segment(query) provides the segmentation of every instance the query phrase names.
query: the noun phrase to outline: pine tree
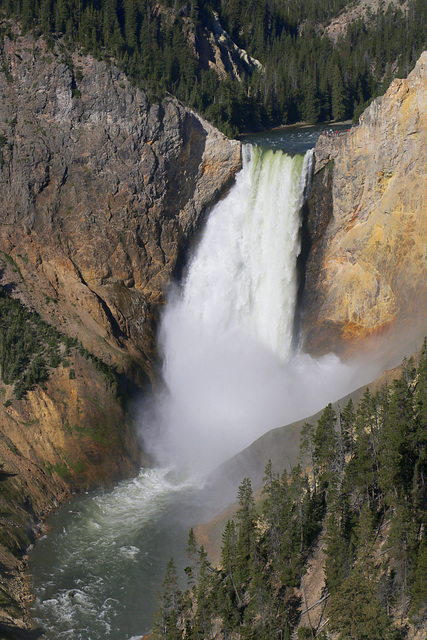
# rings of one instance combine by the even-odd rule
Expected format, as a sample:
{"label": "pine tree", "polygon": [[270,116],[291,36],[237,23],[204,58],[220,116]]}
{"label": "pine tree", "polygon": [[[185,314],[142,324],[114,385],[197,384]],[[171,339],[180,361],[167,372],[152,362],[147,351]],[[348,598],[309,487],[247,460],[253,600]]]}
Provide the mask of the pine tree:
{"label": "pine tree", "polygon": [[[415,422],[416,430],[414,434],[412,445],[414,452],[425,472],[427,472],[427,440],[426,436],[427,430],[427,337],[424,341],[420,356],[420,359],[417,372],[415,391]],[[424,473],[424,480],[427,476],[427,473]],[[424,483],[424,491],[425,489],[425,481]]]}
{"label": "pine tree", "polygon": [[411,598],[410,617],[413,624],[420,624],[425,618],[427,610],[427,542],[425,536],[414,559],[414,564],[411,588]]}
{"label": "pine tree", "polygon": [[414,456],[409,443],[414,430],[413,400],[412,392],[404,380],[400,379],[394,382],[388,402],[380,435],[379,461],[381,470],[380,481],[381,488],[389,505],[394,504],[402,492],[407,494],[412,483],[414,460]]}
{"label": "pine tree", "polygon": [[341,586],[351,572],[352,564],[352,550],[345,536],[345,532],[337,514],[333,512],[329,516],[327,522],[325,540],[326,544],[325,553],[325,568],[326,584],[329,591],[332,595],[338,592]]}
{"label": "pine tree", "polygon": [[103,8],[103,20],[102,33],[105,46],[110,47],[113,43],[113,36],[115,31],[115,27],[117,19],[117,0],[105,0]]}
{"label": "pine tree", "polygon": [[303,84],[302,103],[302,116],[303,120],[309,123],[315,123],[319,121],[321,114],[321,109],[318,90],[316,81],[310,73],[306,78]]}
{"label": "pine tree", "polygon": [[255,504],[252,491],[251,483],[249,478],[245,478],[240,485],[238,492],[238,497],[239,507],[236,514],[238,537],[237,541],[236,552],[241,579],[245,580],[245,576],[249,574],[249,568],[247,564],[253,553],[255,538],[255,523],[256,519]]}
{"label": "pine tree", "polygon": [[[379,448],[379,409],[369,389],[367,389],[364,394],[356,412],[355,429],[354,454],[346,471],[346,476],[348,488],[353,487],[357,488],[360,497],[359,504],[361,505],[363,500],[367,500],[370,505],[378,497],[380,473],[378,452]],[[383,392],[387,395],[387,391]]]}
{"label": "pine tree", "polygon": [[371,579],[367,578],[360,568],[356,567],[352,573],[344,582],[337,593],[332,597],[328,611],[331,630],[339,633],[339,640],[392,640],[395,636],[392,626],[385,612],[380,605],[376,588],[376,583]]}
{"label": "pine tree", "polygon": [[356,529],[356,535],[358,551],[358,560],[360,568],[364,571],[365,575],[369,577],[372,571],[372,558],[375,527],[374,516],[368,504],[366,502],[362,507]]}
{"label": "pine tree", "polygon": [[199,566],[199,550],[197,545],[196,538],[192,527],[189,532],[187,547],[187,555],[189,563],[185,569],[188,579],[190,587],[194,586],[194,584],[198,582]]}
{"label": "pine tree", "polygon": [[161,595],[157,595],[158,605],[154,621],[154,633],[156,637],[162,640],[179,640],[183,637],[178,624],[182,600],[182,595],[178,587],[178,579],[173,557],[167,563],[165,578],[162,586],[163,590]]}
{"label": "pine tree", "polygon": [[137,49],[138,42],[137,38],[138,28],[138,16],[137,5],[136,0],[123,0],[124,11],[125,21],[125,41],[128,48],[131,54]]}
{"label": "pine tree", "polygon": [[26,32],[34,27],[34,21],[35,17],[34,12],[34,3],[30,0],[23,0],[21,15],[21,20],[23,31]]}
{"label": "pine tree", "polygon": [[355,420],[356,418],[354,409],[354,405],[351,397],[348,402],[340,414],[341,431],[343,439],[344,446],[344,450],[345,454],[353,454],[355,431]]}
{"label": "pine tree", "polygon": [[332,116],[335,121],[344,120],[347,114],[346,99],[346,91],[342,75],[341,70],[338,64],[335,64],[332,77]]}
{"label": "pine tree", "polygon": [[210,637],[212,626],[213,607],[212,596],[212,568],[208,560],[206,552],[202,546],[199,552],[199,576],[197,585],[195,589],[196,601],[196,609],[194,619],[193,637],[201,640]]}
{"label": "pine tree", "polygon": [[338,450],[338,437],[335,429],[336,425],[336,414],[331,404],[328,404],[324,410],[321,417],[318,421],[314,437],[314,459],[318,477],[323,490],[334,491],[337,480],[336,474],[337,470],[336,462]]}
{"label": "pine tree", "polygon": [[219,588],[219,594],[218,601],[220,614],[223,620],[225,630],[231,630],[240,618],[239,611],[242,605],[243,592],[239,591],[236,584],[237,561],[236,557],[237,547],[237,534],[234,521],[229,520],[225,527],[222,538],[221,561],[222,571]]}
{"label": "pine tree", "polygon": [[69,13],[68,6],[66,0],[57,0],[56,4],[55,19],[55,31],[58,33],[65,33],[67,22],[69,18]]}
{"label": "pine tree", "polygon": [[265,471],[264,484],[262,493],[265,498],[263,508],[263,513],[264,519],[268,527],[268,534],[266,543],[268,546],[268,554],[272,558],[273,563],[277,563],[281,555],[282,537],[283,531],[285,527],[284,523],[287,513],[287,503],[288,480],[286,471],[280,480],[278,474],[273,472],[271,460],[269,460],[266,466]]}
{"label": "pine tree", "polygon": [[44,33],[50,35],[52,31],[53,20],[52,1],[50,0],[42,0],[40,10],[40,16],[41,28]]}
{"label": "pine tree", "polygon": [[313,476],[313,483],[314,491],[316,491],[317,485],[317,472],[318,470],[316,464],[314,438],[315,430],[313,425],[306,422],[303,426],[301,431],[299,453],[299,458],[301,462],[307,461],[311,466],[311,472]]}

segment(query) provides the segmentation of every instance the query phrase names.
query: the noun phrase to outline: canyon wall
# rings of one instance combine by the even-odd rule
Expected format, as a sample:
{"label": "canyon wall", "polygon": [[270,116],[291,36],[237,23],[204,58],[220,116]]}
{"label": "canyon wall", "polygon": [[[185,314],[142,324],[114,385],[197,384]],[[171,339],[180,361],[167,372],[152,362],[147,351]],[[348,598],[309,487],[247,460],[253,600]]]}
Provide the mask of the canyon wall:
{"label": "canyon wall", "polygon": [[[132,86],[118,68],[78,52],[69,52],[58,42],[52,51],[44,41],[17,34],[2,41],[0,80],[0,284],[5,291],[75,341],[61,364],[49,371],[50,378],[18,398],[11,384],[0,381],[0,506],[3,513],[0,546],[0,632],[28,625],[20,606],[24,597],[19,575],[21,553],[33,539],[39,518],[74,492],[136,472],[141,458],[126,397],[155,383],[157,362],[155,326],[172,277],[180,273],[189,247],[202,224],[206,210],[228,189],[241,165],[240,144],[226,138],[205,121],[170,97],[154,105],[143,91]],[[385,97],[375,101],[348,135],[335,139],[321,137],[316,148],[316,168],[306,228],[306,274],[302,302],[302,332],[305,349],[313,353],[334,349],[347,354],[372,337],[402,328],[425,327],[427,311],[426,246],[426,79],[427,57],[425,53],[407,80],[395,80]],[[115,387],[107,371],[114,372]]]}
{"label": "canyon wall", "polygon": [[[43,40],[34,41],[31,36],[20,36],[18,30],[12,38],[4,37],[0,78],[0,283],[2,288],[61,332],[75,339],[82,347],[120,375],[123,390],[130,392],[154,383],[157,360],[155,337],[156,321],[172,277],[181,268],[191,239],[201,224],[206,210],[228,188],[241,165],[240,144],[227,138],[171,97],[158,104],[151,104],[146,94],[132,86],[118,68],[77,52],[69,53],[60,43],[51,51]],[[4,400],[12,405],[8,410],[20,412],[21,400],[15,398],[9,385],[3,385]],[[73,398],[79,383],[78,375],[63,393]],[[77,420],[66,412],[63,422],[73,423]],[[34,415],[28,420],[40,418],[39,410],[33,402]],[[83,367],[71,365],[74,371],[89,372]]]}
{"label": "canyon wall", "polygon": [[359,124],[340,137],[321,136],[315,150],[316,160],[315,174],[309,208],[307,235],[311,251],[307,262],[302,321],[304,348],[312,353],[333,349],[342,355],[372,347],[371,338],[393,336],[405,331],[422,335],[426,331],[427,307],[427,51],[406,80],[394,80],[384,96],[375,100],[360,118]]}
{"label": "canyon wall", "polygon": [[[33,386],[21,396],[3,373],[0,385],[0,507],[2,514],[0,545],[0,634],[13,634],[28,624],[22,609],[21,555],[34,538],[40,517],[76,491],[136,473],[142,460],[133,427],[129,398],[155,383],[157,359],[155,340],[156,322],[172,277],[182,268],[191,239],[200,227],[206,210],[231,184],[241,164],[240,144],[227,138],[171,97],[153,105],[144,91],[134,88],[116,67],[78,52],[68,52],[59,42],[51,50],[44,41],[20,35],[18,28],[11,38],[5,37],[1,48],[0,95],[0,281],[1,289],[73,341],[70,347],[60,343],[56,365],[49,367],[49,379]],[[8,333],[4,318],[0,307],[3,334]],[[7,349],[2,341],[2,364]]]}
{"label": "canyon wall", "polygon": [[130,372],[132,360],[151,377],[154,358],[153,323],[171,278],[207,208],[231,182],[241,163],[239,144],[226,138],[206,122],[171,98],[151,105],[146,94],[130,85],[125,76],[114,67],[78,53],[69,54],[59,46],[55,51],[50,51],[44,41],[33,42],[30,37],[17,37],[13,40],[5,38],[2,54],[3,71],[0,75],[0,128],[2,151],[0,183],[3,196],[0,202],[0,249],[16,263],[19,270],[14,283],[15,293],[63,332],[79,337],[87,348],[105,361]]}

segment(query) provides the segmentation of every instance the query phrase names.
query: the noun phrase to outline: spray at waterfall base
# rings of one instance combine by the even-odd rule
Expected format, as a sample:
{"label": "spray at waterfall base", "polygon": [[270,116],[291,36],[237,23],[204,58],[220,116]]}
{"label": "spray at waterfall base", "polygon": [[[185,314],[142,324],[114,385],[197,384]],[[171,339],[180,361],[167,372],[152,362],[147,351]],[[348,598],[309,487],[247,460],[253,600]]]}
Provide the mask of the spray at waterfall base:
{"label": "spray at waterfall base", "polygon": [[203,234],[191,260],[181,286],[172,288],[161,322],[159,344],[164,356],[163,377],[164,389],[151,403],[144,406],[141,418],[143,447],[162,465],[174,465],[197,472],[207,472],[248,445],[265,432],[309,415],[375,376],[376,371],[344,364],[333,354],[316,359],[293,349],[295,311],[298,285],[297,260],[300,250],[301,210],[312,170],[313,151],[291,157],[282,152],[246,145],[243,149],[243,167],[227,197],[212,209]]}

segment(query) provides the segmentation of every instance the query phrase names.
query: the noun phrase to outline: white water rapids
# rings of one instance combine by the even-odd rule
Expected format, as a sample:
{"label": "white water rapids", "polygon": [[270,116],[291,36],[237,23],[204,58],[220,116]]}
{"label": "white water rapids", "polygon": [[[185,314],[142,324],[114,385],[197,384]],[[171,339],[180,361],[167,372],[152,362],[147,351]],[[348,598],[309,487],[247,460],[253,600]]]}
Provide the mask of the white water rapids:
{"label": "white water rapids", "polygon": [[[310,415],[369,379],[366,367],[359,379],[355,368],[341,363],[334,355],[317,360],[293,350],[295,305],[297,289],[296,262],[299,250],[300,209],[309,174],[312,155],[290,157],[282,152],[244,146],[244,165],[228,195],[212,210],[182,284],[172,290],[162,320],[159,340],[164,356],[164,391],[141,410],[141,435],[145,447],[159,460],[160,469],[142,472],[137,479],[122,482],[111,492],[100,491],[78,498],[51,518],[52,533],[37,543],[32,562],[35,594],[34,614],[51,639],[88,640],[126,640],[150,631],[154,606],[154,590],[161,589],[166,563],[172,554],[181,573],[186,561],[185,548],[188,528],[207,516],[211,504],[196,479],[245,447],[268,430]],[[175,467],[181,473],[169,474],[164,468]]]}

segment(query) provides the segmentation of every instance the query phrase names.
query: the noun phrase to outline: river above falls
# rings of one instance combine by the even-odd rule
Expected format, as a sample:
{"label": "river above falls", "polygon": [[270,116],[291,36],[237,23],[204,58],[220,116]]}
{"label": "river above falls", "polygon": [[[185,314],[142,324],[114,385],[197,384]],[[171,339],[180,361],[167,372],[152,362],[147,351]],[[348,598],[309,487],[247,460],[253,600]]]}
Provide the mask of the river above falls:
{"label": "river above falls", "polygon": [[289,155],[302,154],[314,147],[319,137],[323,133],[329,135],[333,135],[336,133],[342,133],[346,131],[351,127],[351,123],[347,122],[342,123],[309,125],[302,126],[298,125],[289,125],[255,134],[246,134],[241,137],[241,143],[248,143],[284,151]]}

